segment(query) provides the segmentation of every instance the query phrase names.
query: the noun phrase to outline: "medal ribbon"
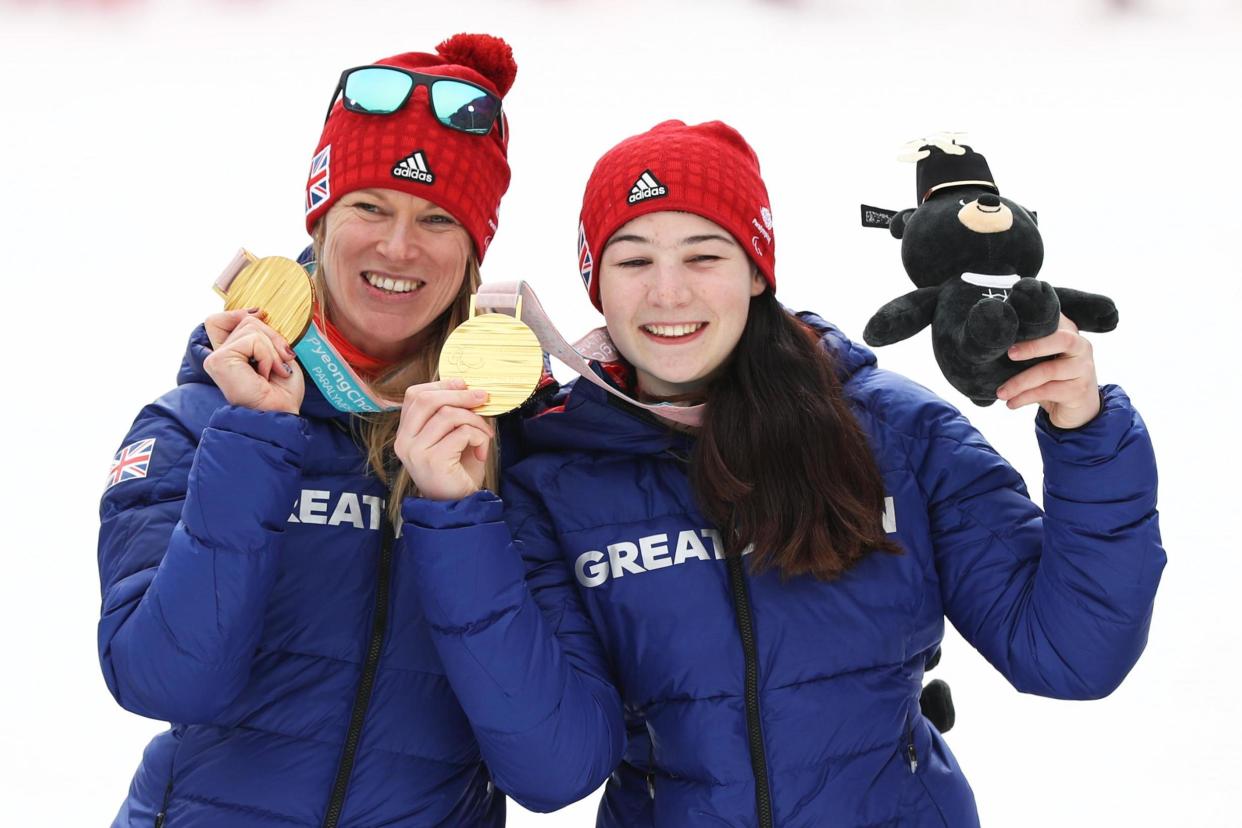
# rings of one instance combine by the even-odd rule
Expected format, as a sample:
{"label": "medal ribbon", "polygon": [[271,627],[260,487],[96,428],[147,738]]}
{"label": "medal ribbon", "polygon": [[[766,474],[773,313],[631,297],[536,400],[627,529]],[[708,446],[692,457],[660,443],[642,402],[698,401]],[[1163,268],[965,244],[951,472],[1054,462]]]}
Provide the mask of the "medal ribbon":
{"label": "medal ribbon", "polygon": [[516,315],[520,300],[520,318],[535,334],[544,350],[584,378],[631,405],[678,424],[695,427],[701,424],[705,406],[701,404],[692,406],[679,406],[668,403],[648,404],[638,401],[604,381],[591,368],[589,360],[605,363],[620,362],[620,356],[605,328],[596,328],[571,346],[560,334],[546,314],[532,288],[523,281],[483,283],[475,296],[475,309],[481,313],[484,309]]}
{"label": "medal ribbon", "polygon": [[375,413],[400,409],[400,403],[381,397],[372,391],[367,383],[333,345],[324,331],[313,319],[304,336],[292,347],[299,361],[326,400],[337,410],[348,413]]}

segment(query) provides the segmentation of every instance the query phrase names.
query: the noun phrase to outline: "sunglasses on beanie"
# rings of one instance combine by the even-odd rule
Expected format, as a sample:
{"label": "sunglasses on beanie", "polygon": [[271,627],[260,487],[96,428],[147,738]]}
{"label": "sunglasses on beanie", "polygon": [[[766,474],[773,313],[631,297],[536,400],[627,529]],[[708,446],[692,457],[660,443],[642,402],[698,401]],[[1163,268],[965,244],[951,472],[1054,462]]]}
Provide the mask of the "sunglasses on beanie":
{"label": "sunglasses on beanie", "polygon": [[424,85],[429,89],[428,99],[435,118],[445,127],[474,135],[486,135],[499,120],[502,140],[504,132],[500,98],[476,84],[455,78],[419,73],[397,67],[382,65],[371,65],[345,69],[332,93],[325,124],[340,93],[345,109],[362,114],[385,115],[392,114],[404,106],[417,86]]}

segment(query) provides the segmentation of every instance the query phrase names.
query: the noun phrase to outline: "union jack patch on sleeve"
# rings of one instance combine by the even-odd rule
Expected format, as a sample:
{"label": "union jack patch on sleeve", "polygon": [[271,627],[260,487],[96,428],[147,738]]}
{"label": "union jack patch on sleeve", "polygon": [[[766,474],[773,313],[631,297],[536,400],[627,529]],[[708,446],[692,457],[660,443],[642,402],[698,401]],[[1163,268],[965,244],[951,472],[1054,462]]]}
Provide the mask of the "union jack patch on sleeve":
{"label": "union jack patch on sleeve", "polygon": [[148,475],[149,465],[152,458],[156,438],[147,438],[123,447],[116,455],[113,460],[105,490],[109,489],[121,482],[128,480],[144,478]]}

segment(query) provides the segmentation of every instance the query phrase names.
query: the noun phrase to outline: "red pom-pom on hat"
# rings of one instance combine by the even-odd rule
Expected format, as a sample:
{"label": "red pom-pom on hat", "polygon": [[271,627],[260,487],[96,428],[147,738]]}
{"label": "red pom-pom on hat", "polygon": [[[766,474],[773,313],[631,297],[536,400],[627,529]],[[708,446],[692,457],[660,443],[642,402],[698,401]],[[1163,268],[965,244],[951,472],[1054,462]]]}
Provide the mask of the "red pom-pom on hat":
{"label": "red pom-pom on hat", "polygon": [[469,67],[488,79],[496,88],[501,97],[507,94],[516,77],[517,67],[511,48],[504,40],[492,35],[460,33],[445,40],[436,47],[437,53],[448,63]]}

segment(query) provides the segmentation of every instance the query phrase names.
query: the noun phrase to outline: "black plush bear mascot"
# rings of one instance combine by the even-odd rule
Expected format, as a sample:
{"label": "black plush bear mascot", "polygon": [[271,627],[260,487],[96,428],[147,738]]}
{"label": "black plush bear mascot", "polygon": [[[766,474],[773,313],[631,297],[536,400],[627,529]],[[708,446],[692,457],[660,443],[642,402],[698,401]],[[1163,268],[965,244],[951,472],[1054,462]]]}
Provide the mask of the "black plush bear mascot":
{"label": "black plush bear mascot", "polygon": [[1043,261],[1043,245],[1035,213],[1001,195],[984,157],[950,136],[915,142],[908,160],[916,160],[917,207],[897,212],[862,205],[863,226],[886,227],[900,241],[904,267],[917,289],[885,304],[867,323],[863,337],[870,346],[882,346],[904,340],[931,324],[934,355],[947,381],[981,407],[995,403],[997,388],[1012,376],[1048,357],[1015,362],[1008,358],[1007,349],[1016,342],[1047,336],[1057,329],[1062,312],[1083,331],[1106,332],[1116,327],[1119,315],[1111,298],[1052,285],[1036,278]]}

